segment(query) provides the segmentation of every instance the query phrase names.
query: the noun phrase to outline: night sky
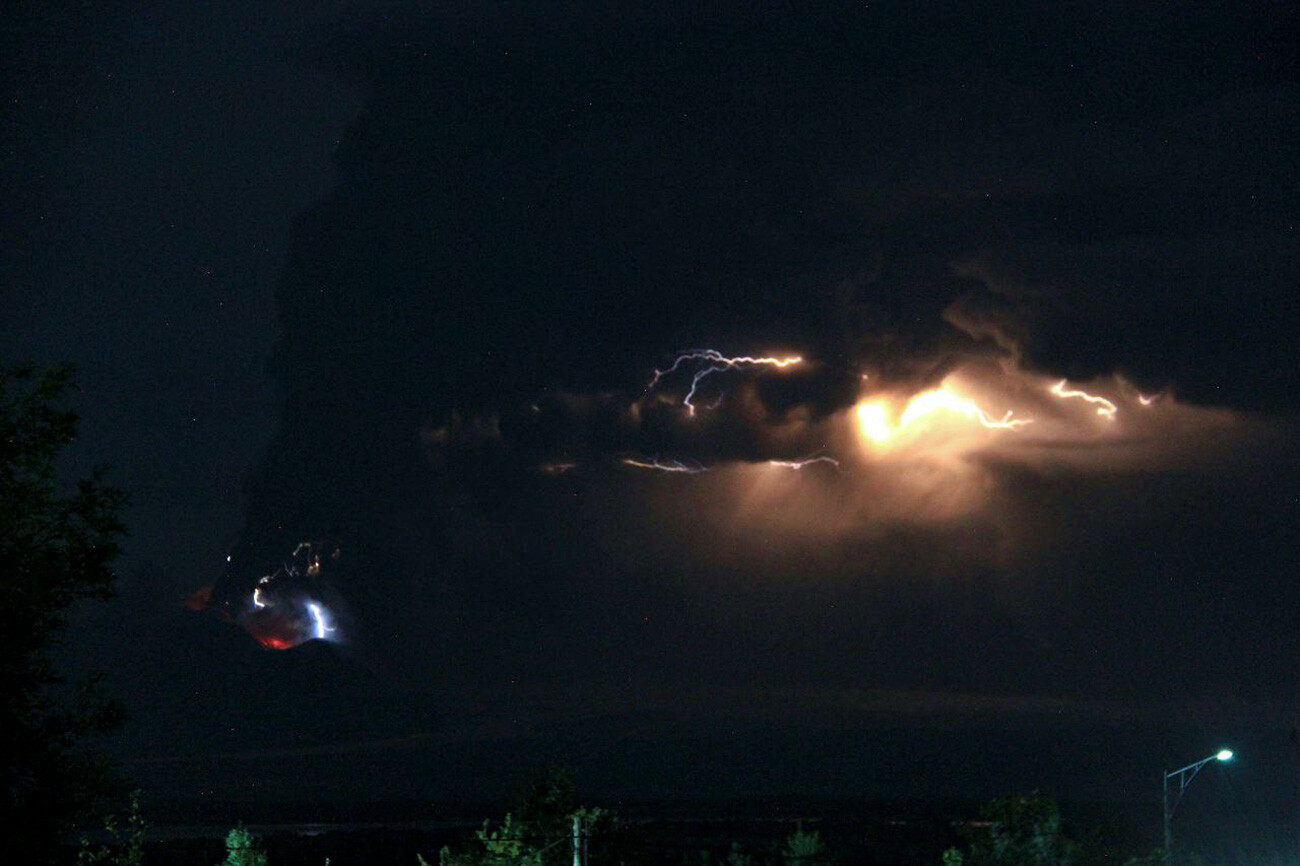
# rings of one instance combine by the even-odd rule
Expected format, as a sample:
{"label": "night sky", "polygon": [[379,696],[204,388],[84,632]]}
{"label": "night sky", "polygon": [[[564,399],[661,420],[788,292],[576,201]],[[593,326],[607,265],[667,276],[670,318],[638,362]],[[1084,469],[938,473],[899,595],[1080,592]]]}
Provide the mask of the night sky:
{"label": "night sky", "polygon": [[[134,500],[119,600],[86,612],[67,642],[69,660],[106,666],[134,721],[111,747],[151,795],[177,802],[447,800],[497,797],[539,760],[572,764],[592,799],[768,794],[978,798],[1037,788],[1064,797],[1130,801],[1157,841],[1159,773],[1230,745],[1239,759],[1198,779],[1194,806],[1271,845],[1296,836],[1300,479],[1295,433],[1300,367],[1300,61],[1285,4],[918,4],[808,11],[792,4],[399,3],[161,4],[24,4],[5,20],[0,350],[5,358],[78,364],[83,424],[70,469],[106,460]],[[250,635],[251,593],[267,573],[286,586],[282,610],[310,596],[329,608],[330,638],[275,652]],[[904,431],[907,401],[934,390],[979,402],[985,417],[947,409]],[[709,365],[680,351],[763,358],[692,378]],[[879,405],[891,441],[872,441],[868,404]],[[182,603],[212,585],[206,612]]]}

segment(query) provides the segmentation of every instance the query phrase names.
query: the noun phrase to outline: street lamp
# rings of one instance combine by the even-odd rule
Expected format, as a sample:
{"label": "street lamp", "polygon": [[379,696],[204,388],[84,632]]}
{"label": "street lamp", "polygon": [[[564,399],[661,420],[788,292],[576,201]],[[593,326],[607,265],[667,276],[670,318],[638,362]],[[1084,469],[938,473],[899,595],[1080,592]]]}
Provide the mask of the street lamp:
{"label": "street lamp", "polygon": [[[1172,816],[1186,789],[1201,768],[1212,761],[1226,762],[1232,759],[1234,753],[1228,749],[1223,749],[1214,754],[1176,770],[1164,773],[1162,781],[1163,797],[1164,861],[1166,865],[1170,862],[1170,851],[1172,843],[1171,824]],[[1178,780],[1178,791],[1172,807],[1169,800],[1169,782],[1176,776]]]}

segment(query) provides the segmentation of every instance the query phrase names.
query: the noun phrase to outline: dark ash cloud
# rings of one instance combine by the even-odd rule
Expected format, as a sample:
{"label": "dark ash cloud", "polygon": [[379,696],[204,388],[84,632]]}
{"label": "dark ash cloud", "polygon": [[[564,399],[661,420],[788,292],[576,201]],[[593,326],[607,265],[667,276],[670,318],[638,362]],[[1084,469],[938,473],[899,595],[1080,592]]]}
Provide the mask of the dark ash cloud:
{"label": "dark ash cloud", "polygon": [[[626,20],[578,7],[545,19],[464,8],[430,18],[360,8],[330,44],[369,81],[369,104],[341,143],[337,190],[298,220],[294,251],[281,282],[274,368],[287,396],[277,437],[250,484],[243,550],[264,557],[317,533],[338,534],[348,553],[345,594],[359,625],[347,662],[385,672],[374,691],[432,713],[466,717],[489,694],[524,720],[542,718],[564,695],[621,692],[628,703],[696,690],[937,695],[925,711],[959,726],[967,705],[993,716],[1065,706],[1076,726],[1148,718],[1149,694],[1214,728],[1213,695],[1259,707],[1294,680],[1294,646],[1295,456],[1277,416],[1294,408],[1295,243],[1295,80],[1267,11],[1223,21],[1206,11],[1170,29],[1138,11],[1113,28],[1105,10],[1045,14],[1014,5],[1008,15],[928,16],[657,13]],[[933,460],[769,474],[763,461],[862,451],[848,417],[867,388],[904,396],[964,374],[1005,408],[1027,407],[1043,421],[1010,446]],[[722,403],[693,420],[683,416],[681,380],[646,395],[645,384],[682,346],[808,358],[806,369],[728,373]],[[1125,402],[1117,436],[1081,404],[1055,402],[1046,386],[1062,376]],[[691,475],[637,471],[618,462],[627,455],[722,463],[731,471]],[[394,714],[346,720],[355,742],[386,741]],[[879,733],[882,727],[829,698],[826,713]],[[1163,415],[1139,416],[1138,396],[1168,388]],[[286,661],[275,686],[303,673]]]}

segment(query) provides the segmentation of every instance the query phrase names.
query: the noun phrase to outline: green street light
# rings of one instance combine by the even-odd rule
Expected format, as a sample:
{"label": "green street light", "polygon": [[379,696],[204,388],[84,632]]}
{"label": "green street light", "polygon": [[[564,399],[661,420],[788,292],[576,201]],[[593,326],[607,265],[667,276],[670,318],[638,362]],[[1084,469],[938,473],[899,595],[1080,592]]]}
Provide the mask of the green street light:
{"label": "green street light", "polygon": [[[1162,785],[1163,795],[1164,863],[1169,866],[1172,842],[1171,823],[1174,811],[1192,780],[1203,766],[1213,761],[1227,762],[1233,758],[1234,754],[1230,749],[1222,749],[1215,754],[1176,770],[1163,773]],[[1178,793],[1171,807],[1169,798],[1169,782],[1176,776],[1178,780]]]}

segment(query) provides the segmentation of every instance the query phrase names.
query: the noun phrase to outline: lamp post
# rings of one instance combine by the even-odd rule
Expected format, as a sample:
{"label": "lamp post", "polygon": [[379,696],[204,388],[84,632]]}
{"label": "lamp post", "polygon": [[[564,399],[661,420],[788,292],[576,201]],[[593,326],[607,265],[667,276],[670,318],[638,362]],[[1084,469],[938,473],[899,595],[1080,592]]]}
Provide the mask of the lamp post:
{"label": "lamp post", "polygon": [[[1214,754],[1176,770],[1163,773],[1162,785],[1163,797],[1164,863],[1169,866],[1172,842],[1171,821],[1175,810],[1188,786],[1203,766],[1215,760],[1225,762],[1232,759],[1233,752],[1227,749],[1223,749]],[[1169,796],[1170,780],[1176,777],[1178,782],[1178,791],[1171,807]]]}

